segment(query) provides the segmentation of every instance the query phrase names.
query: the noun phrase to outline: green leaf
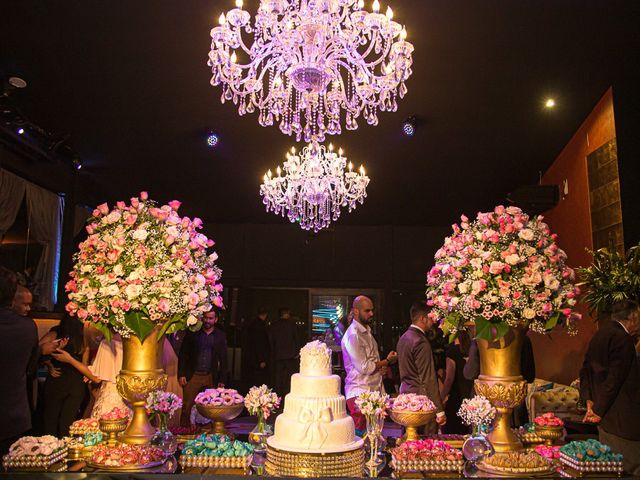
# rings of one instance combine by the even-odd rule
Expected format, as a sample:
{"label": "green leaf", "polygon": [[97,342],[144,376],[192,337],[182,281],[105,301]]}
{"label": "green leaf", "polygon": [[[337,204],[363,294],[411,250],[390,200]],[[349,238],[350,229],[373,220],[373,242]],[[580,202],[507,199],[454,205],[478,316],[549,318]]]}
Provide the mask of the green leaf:
{"label": "green leaf", "polygon": [[[168,333],[175,333],[179,328],[175,329],[174,326],[178,327],[185,317],[181,315],[182,316],[176,316],[166,321],[158,333],[157,339],[159,342],[164,334]],[[172,327],[173,331],[169,331]]]}
{"label": "green leaf", "polygon": [[93,326],[97,329],[103,334],[106,341],[110,343],[112,338],[112,331],[108,324],[107,324],[100,322],[92,322]]}
{"label": "green leaf", "polygon": [[505,323],[501,321],[495,323],[488,320],[483,317],[479,316],[475,318],[476,332],[476,338],[483,339],[489,341],[496,340],[506,335],[510,327]]}
{"label": "green leaf", "polygon": [[148,319],[142,312],[136,311],[129,311],[125,316],[125,325],[131,329],[141,342],[149,335],[155,326],[155,324]]}
{"label": "green leaf", "polygon": [[492,340],[493,336],[492,335],[491,323],[483,317],[479,316],[474,321],[476,328],[476,338],[481,339],[488,340]]}
{"label": "green leaf", "polygon": [[557,324],[559,320],[560,316],[560,312],[556,311],[547,321],[545,325],[545,330],[552,330]]}

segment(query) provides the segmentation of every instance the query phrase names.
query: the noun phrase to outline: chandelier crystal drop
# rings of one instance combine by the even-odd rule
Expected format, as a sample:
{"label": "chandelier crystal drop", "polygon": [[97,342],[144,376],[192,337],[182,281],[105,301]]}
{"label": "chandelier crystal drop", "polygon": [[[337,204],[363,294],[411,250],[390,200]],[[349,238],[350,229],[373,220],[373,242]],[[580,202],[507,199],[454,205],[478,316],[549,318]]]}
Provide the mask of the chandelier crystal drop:
{"label": "chandelier crystal drop", "polygon": [[[243,10],[243,0],[236,0],[236,8],[220,15],[219,24],[211,30],[212,41],[208,64],[212,70],[211,85],[222,85],[221,102],[233,101],[241,115],[258,111],[260,126],[270,126],[277,122],[283,134],[295,135],[297,141],[311,142],[314,138],[322,142],[327,134],[336,135],[342,133],[342,120],[347,129],[356,130],[361,114],[369,125],[378,125],[378,111],[397,111],[397,96],[403,98],[407,91],[405,82],[411,74],[413,45],[406,41],[406,28],[393,20],[393,11],[389,6],[384,14],[380,13],[380,0],[374,0],[370,12],[364,10],[364,0],[261,0],[252,25],[250,12]],[[245,43],[252,35],[252,44]]]}
{"label": "chandelier crystal drop", "polygon": [[327,148],[314,141],[297,154],[293,147],[281,169],[278,165],[275,177],[270,170],[264,176],[263,182],[260,187],[260,193],[267,210],[283,216],[287,215],[292,223],[299,222],[302,229],[318,231],[329,226],[332,221],[338,221],[341,207],[348,207],[349,212],[356,208],[357,203],[363,204],[369,179],[361,165],[358,172],[353,171],[353,166],[343,154],[342,148],[336,153],[331,145]]}

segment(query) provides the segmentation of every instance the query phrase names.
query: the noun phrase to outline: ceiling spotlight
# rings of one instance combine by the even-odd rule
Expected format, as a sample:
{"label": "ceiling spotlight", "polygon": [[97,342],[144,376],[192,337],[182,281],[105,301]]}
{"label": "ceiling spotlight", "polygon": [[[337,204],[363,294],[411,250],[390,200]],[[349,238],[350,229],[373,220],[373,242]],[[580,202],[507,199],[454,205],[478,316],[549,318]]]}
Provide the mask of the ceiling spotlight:
{"label": "ceiling spotlight", "polygon": [[217,134],[213,132],[209,132],[207,136],[207,143],[208,147],[212,148],[216,147],[220,140]]}
{"label": "ceiling spotlight", "polygon": [[415,134],[416,128],[416,120],[414,116],[411,116],[405,120],[402,127],[404,132],[407,136],[411,137]]}
{"label": "ceiling spotlight", "polygon": [[74,167],[76,170],[80,170],[82,167],[82,161],[79,157],[75,157],[72,161],[72,163]]}
{"label": "ceiling spotlight", "polygon": [[17,129],[18,136],[19,135],[23,135],[25,132],[24,128],[21,127]]}
{"label": "ceiling spotlight", "polygon": [[550,109],[555,107],[556,105],[556,103],[554,99],[552,98],[548,98],[545,102],[545,108],[546,108]]}

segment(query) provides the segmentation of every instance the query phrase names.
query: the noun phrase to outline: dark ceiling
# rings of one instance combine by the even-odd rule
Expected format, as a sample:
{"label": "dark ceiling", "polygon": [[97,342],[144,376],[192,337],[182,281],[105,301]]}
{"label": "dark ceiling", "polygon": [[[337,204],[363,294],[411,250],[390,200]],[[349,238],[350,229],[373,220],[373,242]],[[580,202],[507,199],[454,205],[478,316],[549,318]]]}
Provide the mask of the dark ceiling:
{"label": "dark ceiling", "polygon": [[[339,222],[353,224],[448,224],[460,214],[489,208],[518,186],[536,183],[607,88],[629,75],[638,66],[640,12],[639,1],[591,0],[395,0],[391,3],[397,20],[404,23],[415,47],[413,76],[408,81],[409,92],[396,113],[381,114],[379,127],[365,125],[330,140],[343,147],[356,165],[364,163],[371,180],[365,204]],[[159,200],[182,199],[185,213],[200,216],[211,222],[286,222],[264,211],[257,190],[264,172],[280,163],[293,141],[274,128],[259,128],[256,114],[239,117],[233,104],[220,105],[220,89],[210,87],[207,60],[210,28],[221,12],[232,8],[233,1],[151,0],[3,0],[0,12],[0,75],[21,75],[30,85],[15,98],[30,120],[47,129],[67,135],[84,160],[83,173],[98,183],[94,200],[127,198],[144,188]],[[400,124],[408,115],[415,115],[422,121],[414,138],[403,137]],[[223,143],[213,151],[206,147],[203,134],[209,127],[219,132]],[[546,96],[554,96],[558,106],[551,112],[541,106]],[[258,0],[245,0],[245,8],[254,13]]]}

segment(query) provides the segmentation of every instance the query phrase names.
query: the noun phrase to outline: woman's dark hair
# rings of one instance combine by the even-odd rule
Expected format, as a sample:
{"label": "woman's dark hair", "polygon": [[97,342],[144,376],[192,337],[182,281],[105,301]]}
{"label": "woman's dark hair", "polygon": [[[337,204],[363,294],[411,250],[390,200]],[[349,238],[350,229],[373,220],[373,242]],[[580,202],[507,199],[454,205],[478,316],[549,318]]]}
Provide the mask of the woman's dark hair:
{"label": "woman's dark hair", "polygon": [[65,349],[71,353],[76,354],[80,354],[84,348],[83,335],[84,323],[77,318],[65,315],[57,329],[57,338],[69,338],[69,341]]}
{"label": "woman's dark hair", "polygon": [[465,330],[461,330],[457,332],[457,337],[459,341],[459,346],[462,356],[466,358],[469,356],[469,351],[471,343],[471,339],[469,333]]}

